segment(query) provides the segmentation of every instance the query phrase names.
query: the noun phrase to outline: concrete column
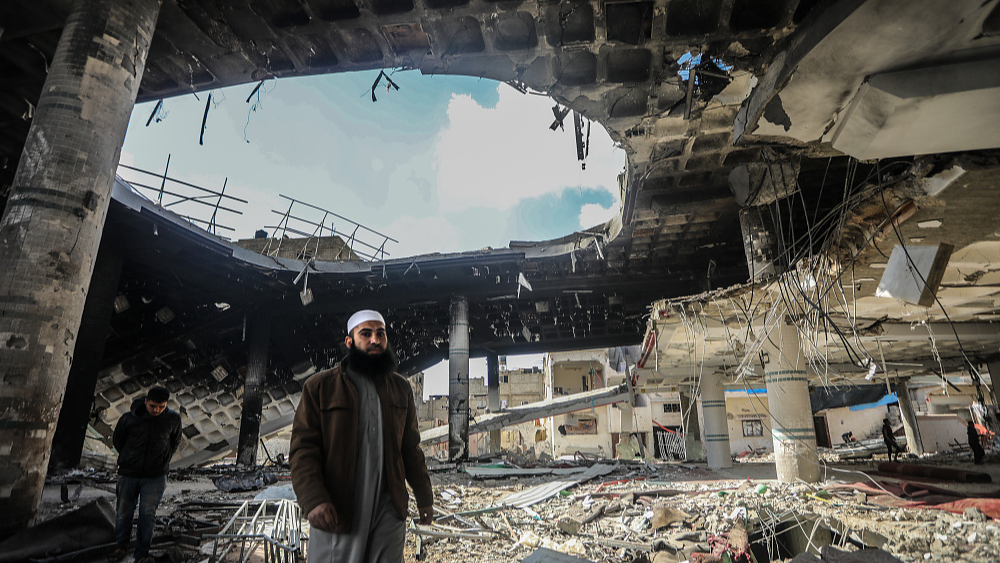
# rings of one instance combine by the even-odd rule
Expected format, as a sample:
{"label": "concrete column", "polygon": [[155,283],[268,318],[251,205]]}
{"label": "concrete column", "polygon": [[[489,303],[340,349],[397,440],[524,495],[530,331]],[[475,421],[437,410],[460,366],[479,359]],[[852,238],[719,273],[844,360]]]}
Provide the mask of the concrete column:
{"label": "concrete column", "polygon": [[704,434],[709,468],[715,469],[732,467],[728,424],[722,375],[715,372],[703,374],[701,385],[702,408],[704,415]]}
{"label": "concrete column", "polygon": [[900,380],[896,383],[896,391],[906,438],[908,451],[920,456],[924,453],[920,431],[908,388],[908,379],[905,378]]}
{"label": "concrete column", "polygon": [[49,468],[51,472],[78,467],[84,446],[87,428],[90,420],[97,379],[114,310],[114,302],[117,295],[123,262],[122,248],[109,237],[102,240],[86,300],[73,359],[66,386],[66,396],[75,398],[62,404],[53,440]]}
{"label": "concrete column", "polygon": [[[499,374],[499,355],[491,351],[487,356],[487,371],[488,405],[491,414],[500,413],[500,394],[499,389],[500,385]],[[489,451],[492,453],[497,453],[501,451],[501,429],[490,431],[489,438]]]}
{"label": "concrete column", "polygon": [[449,461],[454,462],[468,459],[469,424],[469,341],[468,300],[463,295],[452,298],[451,307],[451,319],[449,340]]}
{"label": "concrete column", "polygon": [[264,385],[268,364],[268,355],[271,327],[271,320],[267,315],[257,314],[251,320],[249,330],[247,369],[244,384],[243,401],[237,455],[237,465],[247,467],[256,467],[257,447],[260,437],[259,433],[262,411]]}
{"label": "concrete column", "polygon": [[71,10],[51,64],[28,135],[0,227],[0,355],[0,535],[30,525],[34,520],[45,477],[54,431],[67,380],[107,209],[119,154],[144,67],[160,4],[159,0],[79,0],[71,3]]}
{"label": "concrete column", "polygon": [[701,461],[705,461],[705,454],[700,437],[701,434],[696,402],[692,400],[690,393],[685,391],[679,391],[679,398],[682,417],[682,426],[684,434],[685,446],[685,460],[690,462]]}
{"label": "concrete column", "polygon": [[807,362],[801,351],[798,333],[795,327],[780,321],[765,343],[764,350],[767,354],[765,366],[765,380],[770,414],[778,482],[792,483],[799,479],[808,482],[817,482],[820,478],[817,447],[808,386]]}

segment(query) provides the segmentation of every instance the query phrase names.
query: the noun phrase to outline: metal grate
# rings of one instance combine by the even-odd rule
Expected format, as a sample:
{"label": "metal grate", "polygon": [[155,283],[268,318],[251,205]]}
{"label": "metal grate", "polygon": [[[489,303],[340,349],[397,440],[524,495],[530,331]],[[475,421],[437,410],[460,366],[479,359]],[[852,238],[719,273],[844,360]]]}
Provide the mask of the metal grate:
{"label": "metal grate", "polygon": [[[133,178],[123,178],[129,185],[154,193],[156,204],[165,209],[176,208],[172,210],[195,225],[218,236],[220,230],[232,233],[234,229],[218,222],[220,212],[242,216],[242,211],[223,205],[224,199],[229,206],[234,203],[247,204],[246,200],[225,194],[228,178],[225,179],[221,191],[216,191],[169,177],[170,155],[162,174],[157,173],[119,163],[119,167],[135,173]],[[211,208],[211,215],[204,219]],[[185,214],[182,210],[191,212]]]}
{"label": "metal grate", "polygon": [[230,555],[234,555],[239,563],[246,563],[255,554],[263,550],[264,563],[293,563],[304,556],[300,508],[295,502],[287,499],[279,500],[249,500],[243,503],[219,534],[204,536],[214,540],[211,563],[222,561]]}
{"label": "metal grate", "polygon": [[[275,229],[275,234],[261,253],[270,256],[276,256],[289,232],[305,239],[295,239],[296,244],[302,243],[303,247],[298,253],[303,256],[318,254],[320,240],[325,236],[339,236],[345,240],[345,247],[355,254],[370,261],[385,260],[389,253],[384,249],[388,242],[398,243],[397,240],[326,209],[280,194],[279,195],[290,202],[287,211],[270,210],[274,213],[282,217],[278,224],[266,226],[267,229]],[[338,230],[335,226],[337,219],[347,226],[345,230]],[[304,214],[298,216],[293,211]],[[315,248],[310,250],[312,244]]]}

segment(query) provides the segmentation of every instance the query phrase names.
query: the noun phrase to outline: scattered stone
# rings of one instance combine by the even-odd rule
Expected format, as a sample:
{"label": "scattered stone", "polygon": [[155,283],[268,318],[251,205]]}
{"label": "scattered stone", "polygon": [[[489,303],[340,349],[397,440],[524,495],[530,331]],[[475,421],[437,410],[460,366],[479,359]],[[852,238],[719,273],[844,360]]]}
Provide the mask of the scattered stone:
{"label": "scattered stone", "polygon": [[975,522],[986,522],[988,518],[979,508],[975,507],[971,507],[964,510],[963,517],[968,520]]}

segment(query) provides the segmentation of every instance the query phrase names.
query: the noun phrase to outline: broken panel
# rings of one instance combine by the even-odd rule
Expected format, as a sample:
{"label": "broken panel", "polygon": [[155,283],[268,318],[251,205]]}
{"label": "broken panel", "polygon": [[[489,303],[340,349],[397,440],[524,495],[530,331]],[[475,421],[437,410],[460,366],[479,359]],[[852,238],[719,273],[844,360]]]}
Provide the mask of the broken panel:
{"label": "broken panel", "polygon": [[305,62],[312,69],[327,68],[337,66],[339,62],[338,58],[330,46],[325,37],[308,35],[295,35],[296,42],[303,48],[297,50],[300,52],[308,52],[309,55]]}
{"label": "broken panel", "polygon": [[786,270],[786,254],[780,239],[776,233],[772,215],[767,208],[753,207],[740,209],[739,216],[746,258],[751,279],[755,281],[760,281],[782,273]]}
{"label": "broken panel", "polygon": [[372,33],[366,29],[357,29],[344,32],[345,48],[346,55],[351,62],[358,63],[374,62],[383,59],[383,54]]}
{"label": "broken panel", "polygon": [[606,101],[608,109],[608,113],[611,118],[632,117],[646,114],[648,102],[648,94],[645,88],[635,87],[630,88],[620,88],[606,94]]}
{"label": "broken panel", "polygon": [[[485,51],[485,44],[479,22],[476,18],[469,16],[465,16],[454,19],[445,19],[443,36],[448,38],[444,44],[445,51],[442,56],[466,53],[477,53]],[[438,40],[444,39],[440,36]]]}
{"label": "broken panel", "polygon": [[163,73],[169,76],[183,86],[190,86],[192,90],[206,90],[216,83],[216,77],[193,56],[188,56],[184,60],[180,60],[176,57],[164,58],[160,59],[160,68]]}
{"label": "broken panel", "polygon": [[576,52],[565,52],[559,55],[559,62],[561,69],[556,78],[557,83],[569,86],[576,86],[589,84],[593,84],[597,79],[597,57],[589,51],[580,51]]}
{"label": "broken panel", "polygon": [[312,10],[313,14],[318,18],[325,21],[332,22],[356,18],[360,16],[360,11],[353,0],[306,0]]}
{"label": "broken panel", "polygon": [[414,52],[427,53],[431,50],[427,34],[423,31],[420,22],[394,25],[385,25],[380,28],[383,34],[386,38],[389,44],[397,54],[409,52]]}
{"label": "broken panel", "polygon": [[593,6],[588,2],[562,2],[548,7],[546,11],[547,29],[547,37],[550,45],[556,47],[570,43],[585,42],[592,42],[595,38],[595,24]]}
{"label": "broken panel", "polygon": [[607,23],[607,37],[609,41],[616,41],[636,45],[643,43],[651,38],[654,8],[654,3],[649,1],[639,2],[607,3],[605,7],[605,11]]}
{"label": "broken panel", "polygon": [[698,153],[703,152],[717,151],[731,144],[731,133],[726,133],[707,135],[703,135],[696,138],[691,151]]}
{"label": "broken panel", "polygon": [[250,9],[271,26],[275,28],[284,28],[308,25],[310,17],[297,0],[259,0],[250,5]]}
{"label": "broken panel", "polygon": [[372,12],[379,16],[412,11],[414,7],[412,0],[371,0],[370,4]]}
{"label": "broken panel", "polygon": [[533,48],[537,46],[537,35],[534,18],[530,14],[522,12],[510,13],[493,13],[489,24],[493,32],[494,45],[498,50],[509,51]]}
{"label": "broken panel", "polygon": [[607,80],[611,82],[625,83],[632,82],[644,82],[648,80],[650,75],[650,67],[652,59],[652,53],[645,49],[618,49],[608,53],[606,58]]}
{"label": "broken panel", "polygon": [[271,39],[261,39],[254,42],[257,54],[259,53],[263,68],[269,74],[279,74],[295,70],[295,65],[276,41]]}
{"label": "broken panel", "polygon": [[178,88],[179,84],[163,69],[157,63],[151,63],[146,66],[143,76],[142,86],[137,97],[138,99],[149,98],[156,98],[155,93],[172,91]]}
{"label": "broken panel", "polygon": [[706,34],[716,30],[719,19],[721,0],[672,0],[667,7],[666,33],[670,36],[685,36]]}

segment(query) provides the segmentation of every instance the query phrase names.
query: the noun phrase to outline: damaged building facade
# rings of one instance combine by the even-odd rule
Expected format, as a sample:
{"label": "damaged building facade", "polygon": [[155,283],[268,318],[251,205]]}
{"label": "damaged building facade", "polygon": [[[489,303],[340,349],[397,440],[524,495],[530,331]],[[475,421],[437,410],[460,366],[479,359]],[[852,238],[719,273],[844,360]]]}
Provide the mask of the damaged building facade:
{"label": "damaged building facade", "polygon": [[[0,534],[32,524],[48,470],[77,466],[88,426],[107,436],[115,412],[155,384],[169,387],[187,420],[176,466],[199,464],[232,451],[253,463],[259,438],[288,426],[303,380],[336,360],[344,318],[362,305],[384,311],[408,376],[449,358],[448,459],[468,458],[471,423],[491,432],[539,418],[559,404],[545,433],[596,456],[620,436],[646,433],[644,448],[678,425],[670,412],[652,414],[651,405],[678,404],[687,455],[719,468],[732,463],[729,390],[742,388],[750,404],[763,388],[770,427],[779,482],[816,481],[820,476],[811,389],[879,384],[896,390],[908,445],[920,451],[925,443],[911,391],[933,383],[946,388],[929,395],[936,409],[972,398],[960,413],[996,430],[996,397],[989,367],[999,365],[996,196],[1000,166],[1000,14],[997,0],[792,0],[516,1],[305,1],[45,0],[0,5],[0,187],[6,201],[0,235]],[[549,95],[560,105],[605,126],[630,159],[620,179],[622,209],[609,223],[547,242],[516,242],[497,250],[391,259],[374,251],[358,260],[260,254],[208,233],[115,179],[118,157],[133,104],[265,79],[379,68],[484,77]],[[499,356],[506,354],[636,346],[642,351],[631,367],[570,359],[554,368],[541,412],[526,404],[499,410]],[[469,355],[488,359],[487,416],[470,422]],[[600,418],[576,414],[587,401],[607,414],[608,441],[594,444]]]}

